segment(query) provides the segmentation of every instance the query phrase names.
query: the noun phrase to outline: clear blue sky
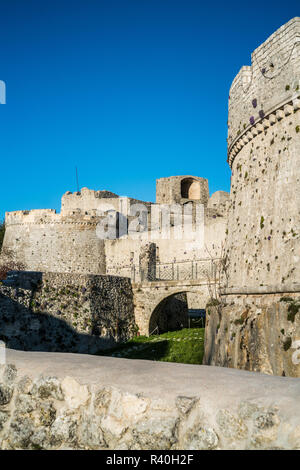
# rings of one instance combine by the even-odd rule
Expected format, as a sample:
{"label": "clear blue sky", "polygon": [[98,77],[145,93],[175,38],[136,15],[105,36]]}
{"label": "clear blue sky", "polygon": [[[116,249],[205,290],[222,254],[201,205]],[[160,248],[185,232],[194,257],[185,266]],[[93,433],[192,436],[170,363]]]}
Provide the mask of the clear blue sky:
{"label": "clear blue sky", "polygon": [[300,14],[299,1],[255,0],[250,2],[181,0],[0,0],[0,78],[7,84],[7,105],[0,105],[1,145],[0,219],[6,211],[35,208],[59,208],[62,192],[76,190],[75,165],[79,170],[79,184],[94,189],[106,189],[121,194],[148,200],[155,200],[155,179],[176,174],[192,174],[208,178],[211,192],[230,189],[230,172],[226,162],[226,132],[228,92],[231,82],[241,66],[250,64],[250,53],[283,23]]}

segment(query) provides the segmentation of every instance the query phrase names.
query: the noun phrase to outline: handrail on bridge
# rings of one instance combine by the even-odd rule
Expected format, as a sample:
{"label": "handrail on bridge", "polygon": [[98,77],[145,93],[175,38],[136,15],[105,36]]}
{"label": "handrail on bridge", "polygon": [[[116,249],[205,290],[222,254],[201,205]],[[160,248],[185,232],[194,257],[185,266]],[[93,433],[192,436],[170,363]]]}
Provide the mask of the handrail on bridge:
{"label": "handrail on bridge", "polygon": [[215,258],[211,259],[206,258],[187,261],[178,261],[163,263],[156,262],[150,263],[145,267],[133,265],[135,264],[116,268],[116,275],[120,276],[129,277],[131,278],[133,282],[142,282],[146,281],[153,282],[179,280],[196,280],[204,278],[214,278],[216,273],[217,265],[221,258]]}

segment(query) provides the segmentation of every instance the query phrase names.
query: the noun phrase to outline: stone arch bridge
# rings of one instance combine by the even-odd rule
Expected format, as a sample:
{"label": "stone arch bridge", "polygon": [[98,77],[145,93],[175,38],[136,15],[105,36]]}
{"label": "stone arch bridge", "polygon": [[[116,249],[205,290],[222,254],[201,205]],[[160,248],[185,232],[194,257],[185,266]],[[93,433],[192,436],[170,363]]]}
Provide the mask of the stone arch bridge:
{"label": "stone arch bridge", "polygon": [[141,335],[149,335],[158,327],[161,332],[170,329],[178,329],[182,326],[188,326],[188,310],[197,310],[204,309],[218,282],[221,258],[204,259],[167,263],[159,263],[155,260],[148,260],[146,265],[119,267],[114,274],[131,278],[134,299],[135,319]]}
{"label": "stone arch bridge", "polygon": [[[210,297],[208,284],[207,280],[199,279],[194,280],[165,280],[137,282],[132,284],[133,288],[136,321],[141,335],[150,335],[156,327],[156,323],[162,309],[166,308],[166,300],[173,300],[168,308],[173,309],[174,314],[173,323],[175,329],[177,323],[183,323],[183,326],[187,326],[182,315],[184,312],[184,304],[190,307],[200,309],[204,309]],[[185,318],[187,319],[187,310]]]}

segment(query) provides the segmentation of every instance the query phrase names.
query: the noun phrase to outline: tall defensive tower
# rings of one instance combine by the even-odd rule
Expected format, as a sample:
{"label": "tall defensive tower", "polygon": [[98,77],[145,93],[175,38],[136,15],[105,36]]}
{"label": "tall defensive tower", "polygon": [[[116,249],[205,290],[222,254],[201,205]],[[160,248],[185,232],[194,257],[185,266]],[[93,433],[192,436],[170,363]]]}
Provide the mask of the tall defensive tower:
{"label": "tall defensive tower", "polygon": [[300,375],[300,368],[296,349],[300,343],[300,101],[300,18],[294,18],[278,30],[253,52],[251,66],[243,67],[235,78],[230,89],[228,129],[228,161],[232,171],[231,190],[231,206],[228,219],[227,252],[229,262],[226,273],[227,285],[221,297],[222,304],[216,317],[221,313],[222,320],[217,332],[213,332],[215,325],[212,319],[207,338],[205,361],[212,364],[226,365],[277,374]]}

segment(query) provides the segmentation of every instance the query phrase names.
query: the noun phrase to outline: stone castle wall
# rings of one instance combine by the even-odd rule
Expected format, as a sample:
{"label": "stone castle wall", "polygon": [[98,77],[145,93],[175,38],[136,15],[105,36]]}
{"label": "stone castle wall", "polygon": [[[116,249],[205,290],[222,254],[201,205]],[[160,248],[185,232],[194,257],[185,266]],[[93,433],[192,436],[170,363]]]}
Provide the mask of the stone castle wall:
{"label": "stone castle wall", "polygon": [[[160,231],[155,234],[148,232],[141,233],[140,239],[132,239],[128,237],[123,237],[120,239],[105,241],[105,256],[107,273],[119,275],[120,271],[130,275],[130,267],[134,266],[138,268],[140,258],[147,244],[151,242],[156,245],[156,257],[157,263],[169,263],[188,262],[192,260],[204,260],[220,256],[221,250],[225,240],[225,236],[227,225],[228,195],[224,206],[219,209],[207,207],[205,210],[204,221],[203,240],[198,237],[196,233],[189,239],[176,239],[174,235],[175,228],[171,227],[170,234],[170,239],[163,238]],[[196,229],[193,225],[191,231]]]}
{"label": "stone castle wall", "polygon": [[33,210],[7,213],[5,224],[6,228],[3,248],[12,250],[15,260],[25,265],[28,270],[44,271],[104,274],[106,270],[105,260],[104,241],[97,238],[96,231],[97,219],[84,215],[79,218],[75,215],[62,216],[53,210]]}
{"label": "stone castle wall", "polygon": [[233,82],[230,92],[228,129],[228,158],[232,169],[231,198],[232,205],[228,223],[229,287],[258,286],[284,283],[290,286],[299,280],[299,266],[300,220],[299,216],[300,194],[299,184],[300,176],[299,154],[300,148],[300,18],[295,18],[278,30],[263,44],[252,53],[252,67],[243,67]]}
{"label": "stone castle wall", "polygon": [[[276,32],[252,54],[252,65],[244,70],[244,67],[234,80],[230,92],[228,130],[228,153],[229,163],[232,169],[231,192],[232,207],[229,214],[228,233],[228,252],[230,260],[229,273],[229,287],[247,287],[284,284],[291,285],[299,281],[299,265],[298,261],[300,238],[300,220],[299,216],[300,192],[299,188],[300,172],[299,158],[300,152],[300,18],[294,18]],[[236,130],[240,122],[246,122],[246,128],[241,127]]]}
{"label": "stone castle wall", "polygon": [[299,253],[300,245],[300,218],[299,214],[300,198],[300,163],[299,159],[300,151],[300,100],[298,105],[285,111],[281,119],[271,124],[269,118],[266,123],[267,127],[246,144],[236,156],[232,164],[232,173],[231,196],[232,207],[229,213],[228,228],[228,254],[230,259],[229,272],[229,287],[252,287],[256,286],[286,284],[288,291],[294,283],[299,283],[300,275]]}
{"label": "stone castle wall", "polygon": [[[108,191],[95,191],[84,188],[79,192],[64,194],[62,198],[61,213],[57,214],[54,210],[42,210],[20,211],[7,213],[5,222],[6,228],[3,249],[11,251],[17,262],[22,264],[25,269],[48,272],[66,272],[92,274],[130,275],[127,269],[133,265],[138,269],[141,257],[148,242],[155,242],[157,249],[157,261],[164,263],[171,263],[209,257],[207,249],[216,256],[220,251],[220,247],[225,238],[228,204],[228,193],[218,192],[209,199],[207,179],[181,176],[161,179],[164,190],[170,192],[169,204],[179,202],[183,213],[185,202],[193,203],[190,232],[195,229],[196,208],[204,202],[205,214],[204,242],[199,240],[196,232],[189,240],[181,239],[177,240],[175,236],[176,224],[170,228],[170,239],[162,234],[160,225],[152,231],[151,210],[159,205],[130,198],[120,197]],[[119,222],[115,239],[100,239],[97,231],[100,224],[107,220],[107,215],[103,212],[109,207]],[[137,239],[126,235],[127,225],[134,221],[139,214],[134,212],[142,204],[145,209],[145,224],[141,223]],[[181,197],[181,181],[188,181],[183,191],[190,191],[186,195],[195,197],[195,200]],[[159,190],[157,190],[157,200],[161,202]],[[158,223],[162,224],[162,218],[158,218]]]}
{"label": "stone castle wall", "polygon": [[273,293],[262,295],[258,293],[244,295],[228,295],[223,298],[224,305],[222,307],[212,306],[207,307],[206,324],[206,334],[205,351],[203,363],[218,366],[239,368],[262,373],[283,376],[300,377],[300,299],[299,294],[291,293],[287,294]]}
{"label": "stone castle wall", "polygon": [[136,331],[132,287],[129,279],[112,276],[100,276],[64,273],[11,272],[7,280],[0,285],[0,338],[9,348],[33,351],[51,351],[93,353],[112,346],[118,342],[126,341],[133,336]]}

